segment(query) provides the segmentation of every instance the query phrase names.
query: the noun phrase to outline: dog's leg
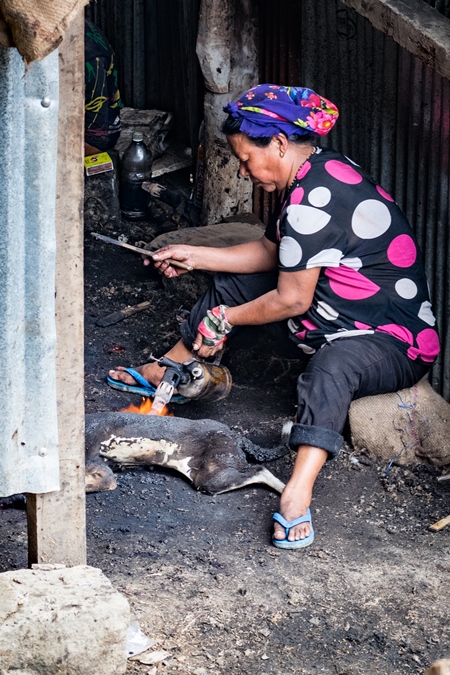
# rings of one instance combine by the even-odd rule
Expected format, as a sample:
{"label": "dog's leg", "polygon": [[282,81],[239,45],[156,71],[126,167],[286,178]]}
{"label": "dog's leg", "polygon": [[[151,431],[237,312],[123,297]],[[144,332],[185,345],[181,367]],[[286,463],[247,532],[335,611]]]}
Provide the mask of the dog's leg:
{"label": "dog's leg", "polygon": [[199,485],[198,489],[206,491],[212,494],[220,494],[234,490],[253,484],[265,484],[280,494],[284,491],[285,484],[277,478],[267,469],[263,467],[253,466],[243,471],[228,469],[219,473],[204,485]]}

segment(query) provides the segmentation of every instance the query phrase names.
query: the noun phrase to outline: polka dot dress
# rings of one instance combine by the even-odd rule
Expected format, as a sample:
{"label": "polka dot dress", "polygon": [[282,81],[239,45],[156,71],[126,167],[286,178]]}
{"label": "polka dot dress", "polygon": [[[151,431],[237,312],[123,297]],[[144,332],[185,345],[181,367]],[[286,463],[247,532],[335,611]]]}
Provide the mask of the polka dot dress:
{"label": "polka dot dress", "polygon": [[439,352],[439,342],[422,262],[414,235],[403,213],[386,192],[366,178],[358,166],[343,156],[331,150],[318,150],[299,171],[282,208],[279,220],[267,227],[266,237],[279,245],[279,270],[289,272],[322,267],[310,311],[287,322],[293,338],[306,353],[312,354],[324,344],[336,339],[380,332],[395,338],[409,357],[427,363],[433,362]]}

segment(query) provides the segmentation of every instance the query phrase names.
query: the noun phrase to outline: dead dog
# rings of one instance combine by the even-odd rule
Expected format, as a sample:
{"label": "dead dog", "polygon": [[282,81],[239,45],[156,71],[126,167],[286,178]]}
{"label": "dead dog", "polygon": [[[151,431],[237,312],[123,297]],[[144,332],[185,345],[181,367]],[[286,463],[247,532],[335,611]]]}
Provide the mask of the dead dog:
{"label": "dead dog", "polygon": [[209,419],[195,420],[174,417],[148,416],[136,413],[106,412],[86,415],[86,492],[115,489],[116,485],[114,474],[108,465],[133,466],[155,465],[175,469],[188,478],[197,490],[211,494],[218,494],[252,484],[263,483],[281,494],[285,485],[265,467],[247,462],[247,455],[258,462],[271,461],[283,456],[289,451],[285,445],[271,449],[261,448],[223,424]]}

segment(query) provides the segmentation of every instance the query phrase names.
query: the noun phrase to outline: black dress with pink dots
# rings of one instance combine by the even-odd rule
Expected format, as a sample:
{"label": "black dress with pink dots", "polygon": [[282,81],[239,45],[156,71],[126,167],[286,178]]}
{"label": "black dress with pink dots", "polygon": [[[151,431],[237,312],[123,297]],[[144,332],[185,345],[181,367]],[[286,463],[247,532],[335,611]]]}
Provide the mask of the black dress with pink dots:
{"label": "black dress with pink dots", "polygon": [[320,266],[321,270],[312,306],[305,314],[289,321],[292,337],[306,353],[313,353],[325,343],[344,337],[383,333],[394,337],[410,359],[432,364],[439,352],[439,342],[422,261],[414,235],[404,214],[385,191],[366,177],[359,167],[337,152],[319,149],[300,169],[283,205],[278,221],[267,228],[266,237],[279,245],[279,269],[284,272],[296,271]]}
{"label": "black dress with pink dots", "polygon": [[[403,213],[388,194],[364,175],[360,168],[343,156],[330,150],[318,150],[301,168],[280,209],[280,216],[270,221],[265,236],[279,246],[279,270],[288,273],[315,267],[321,268],[311,307],[305,314],[290,319],[252,328],[257,332],[263,330],[272,337],[277,348],[288,358],[298,358],[297,403],[297,422],[293,427],[289,442],[293,449],[306,444],[326,450],[331,458],[338,453],[343,441],[342,433],[351,401],[363,397],[397,391],[414,385],[426,374],[440,349],[422,262],[414,235]],[[210,287],[194,306],[188,319],[180,328],[185,345],[191,346],[197,334],[197,327],[209,309],[221,304],[236,306],[252,301],[278,287],[277,271],[251,274],[216,273]],[[230,347],[241,328],[237,326],[227,335]]]}

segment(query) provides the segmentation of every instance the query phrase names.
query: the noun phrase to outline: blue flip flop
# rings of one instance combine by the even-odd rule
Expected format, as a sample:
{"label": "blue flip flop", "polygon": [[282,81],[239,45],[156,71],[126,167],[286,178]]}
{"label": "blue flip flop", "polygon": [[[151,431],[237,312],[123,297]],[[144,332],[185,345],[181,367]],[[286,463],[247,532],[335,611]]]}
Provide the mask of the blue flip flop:
{"label": "blue flip flop", "polygon": [[[314,539],[314,531],[312,524],[310,509],[308,507],[307,514],[289,522],[279,513],[274,513],[273,519],[285,528],[286,534],[286,538],[282,540],[275,538],[272,534],[272,542],[276,547],[286,549],[297,549],[306,547],[313,543]],[[289,530],[293,527],[304,522],[308,522],[311,526],[311,534],[307,537],[300,540],[290,541],[288,540]]]}
{"label": "blue flip flop", "polygon": [[[129,374],[138,382],[139,386],[134,385],[130,385],[107,376],[106,380],[109,386],[118,390],[138,394],[147,397],[153,398],[156,391],[156,387],[150,383],[137,371],[131,368],[128,368],[123,371]],[[181,404],[190,400],[180,395],[175,395],[171,397],[171,402]]]}

